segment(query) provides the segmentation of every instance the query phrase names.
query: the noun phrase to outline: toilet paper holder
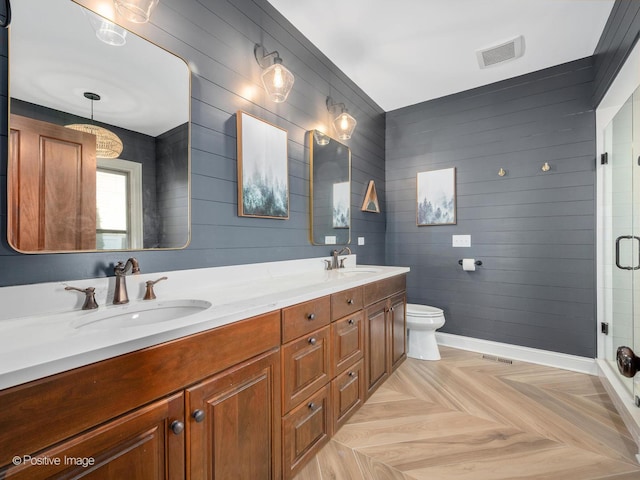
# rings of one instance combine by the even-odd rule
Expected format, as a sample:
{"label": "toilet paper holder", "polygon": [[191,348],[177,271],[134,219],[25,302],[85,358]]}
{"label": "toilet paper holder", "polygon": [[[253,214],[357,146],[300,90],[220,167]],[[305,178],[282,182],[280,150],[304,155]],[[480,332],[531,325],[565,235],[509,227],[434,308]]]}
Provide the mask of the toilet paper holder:
{"label": "toilet paper holder", "polygon": [[[478,260],[477,260],[473,263],[477,266],[481,266],[482,265],[482,261]],[[461,265],[463,264],[463,260],[461,258],[458,262],[459,265]]]}

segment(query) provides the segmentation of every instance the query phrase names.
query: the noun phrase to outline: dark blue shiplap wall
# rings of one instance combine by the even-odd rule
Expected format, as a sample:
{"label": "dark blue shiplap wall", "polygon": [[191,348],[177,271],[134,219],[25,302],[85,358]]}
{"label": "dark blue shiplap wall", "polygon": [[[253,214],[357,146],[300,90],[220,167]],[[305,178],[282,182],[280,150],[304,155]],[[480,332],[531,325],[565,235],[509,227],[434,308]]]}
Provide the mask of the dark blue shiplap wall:
{"label": "dark blue shiplap wall", "polygon": [[[595,355],[595,117],[592,105],[594,71],[592,57],[387,113],[386,148],[387,240],[387,263],[411,266],[408,278],[408,301],[442,307],[447,321],[441,331],[472,337],[591,357]],[[457,225],[416,227],[416,173],[451,167],[457,168]],[[464,257],[480,259],[484,263],[475,273],[463,272],[457,261]],[[453,234],[471,234],[471,248],[452,248]],[[552,166],[547,173],[540,169],[546,161]],[[508,172],[503,178],[497,175],[501,167]]]}
{"label": "dark blue shiplap wall", "polygon": [[[186,60],[192,69],[191,133],[192,171],[191,177],[192,225],[191,244],[184,250],[135,252],[144,272],[148,272],[305,258],[328,255],[330,247],[312,246],[309,240],[309,165],[305,131],[329,124],[330,117],[325,104],[327,95],[345,104],[358,121],[357,131],[347,144],[352,150],[352,239],[364,235],[367,244],[363,247],[351,246],[361,263],[384,263],[385,215],[360,212],[360,206],[369,180],[375,179],[382,202],[384,198],[385,119],[383,110],[295,29],[266,0],[162,0],[154,13],[150,25],[128,25],[133,30]],[[237,217],[237,206],[235,113],[238,109],[246,111],[288,130],[290,197],[290,219],[286,221]],[[6,243],[7,37],[3,29],[0,42],[2,90],[0,122],[1,139],[0,270],[0,286],[85,278],[110,275],[112,263],[127,257],[125,252],[25,255],[14,252]],[[254,58],[253,51],[255,43],[262,43],[269,51],[278,50],[284,62],[296,76],[295,86],[286,103],[277,105],[266,99],[259,78],[261,71]],[[84,5],[96,4],[94,0],[84,0]]]}

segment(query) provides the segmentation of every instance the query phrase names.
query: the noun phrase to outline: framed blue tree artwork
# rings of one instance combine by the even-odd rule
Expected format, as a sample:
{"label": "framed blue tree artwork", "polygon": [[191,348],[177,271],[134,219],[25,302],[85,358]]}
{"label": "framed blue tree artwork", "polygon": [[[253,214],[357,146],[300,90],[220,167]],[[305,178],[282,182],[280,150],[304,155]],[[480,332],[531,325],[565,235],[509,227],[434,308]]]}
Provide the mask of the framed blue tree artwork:
{"label": "framed blue tree artwork", "polygon": [[264,121],[243,111],[237,111],[238,187],[238,215],[242,216],[281,219],[289,219],[288,154],[287,149],[287,131],[277,126]]}
{"label": "framed blue tree artwork", "polygon": [[418,226],[449,225],[456,224],[456,172],[455,168],[450,168],[417,173],[417,194],[416,217]]}

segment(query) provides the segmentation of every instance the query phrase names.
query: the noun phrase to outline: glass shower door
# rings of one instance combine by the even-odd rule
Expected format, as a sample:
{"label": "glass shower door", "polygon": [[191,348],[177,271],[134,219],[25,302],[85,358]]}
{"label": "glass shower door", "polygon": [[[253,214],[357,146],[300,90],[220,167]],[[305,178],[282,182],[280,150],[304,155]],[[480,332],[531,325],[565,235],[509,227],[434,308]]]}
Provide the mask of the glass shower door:
{"label": "glass shower door", "polygon": [[[635,277],[638,270],[638,249],[640,245],[640,239],[634,231],[634,224],[640,225],[639,221],[633,222],[640,208],[636,208],[634,214],[634,204],[639,205],[634,199],[639,189],[634,187],[634,178],[639,167],[634,161],[633,120],[635,93],[621,108],[605,131],[605,147],[607,154],[608,165],[605,169],[604,180],[605,194],[608,201],[604,227],[606,232],[604,238],[610,272],[605,278],[605,308],[609,315],[609,329],[606,345],[607,360],[613,363],[613,369],[617,372],[616,353],[618,346],[628,346],[637,352],[634,342],[634,302],[636,295],[634,291]],[[634,383],[633,379],[620,376],[630,395],[634,395]]]}

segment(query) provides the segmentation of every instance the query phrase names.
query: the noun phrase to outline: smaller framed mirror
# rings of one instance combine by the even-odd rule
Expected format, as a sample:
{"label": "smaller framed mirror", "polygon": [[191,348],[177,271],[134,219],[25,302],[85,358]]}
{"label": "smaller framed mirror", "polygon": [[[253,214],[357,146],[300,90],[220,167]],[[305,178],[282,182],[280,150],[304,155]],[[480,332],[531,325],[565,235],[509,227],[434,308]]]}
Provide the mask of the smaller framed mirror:
{"label": "smaller framed mirror", "polygon": [[351,153],[348,147],[316,129],[309,132],[308,136],[310,156],[310,181],[311,243],[315,245],[344,245],[350,243],[351,205]]}

